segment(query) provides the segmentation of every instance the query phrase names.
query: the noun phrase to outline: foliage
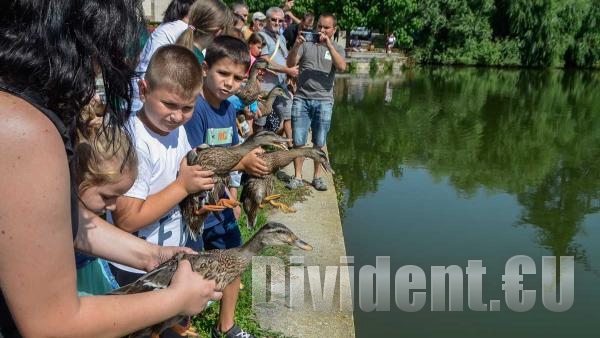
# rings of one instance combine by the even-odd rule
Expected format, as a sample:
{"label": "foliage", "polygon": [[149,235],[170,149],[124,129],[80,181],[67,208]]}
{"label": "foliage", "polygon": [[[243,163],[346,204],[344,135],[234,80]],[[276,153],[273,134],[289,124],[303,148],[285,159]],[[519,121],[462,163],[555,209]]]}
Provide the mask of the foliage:
{"label": "foliage", "polygon": [[[311,11],[317,14],[328,12],[337,15],[339,28],[348,31],[358,26],[366,26],[384,35],[394,31],[399,46],[422,63],[474,65],[552,67],[572,66],[600,68],[600,2],[596,0],[385,0],[349,0],[345,1],[323,0],[297,0],[292,11],[300,18],[305,11]],[[264,11],[271,6],[279,6],[283,2],[278,0],[247,0],[251,11]]]}
{"label": "foliage", "polygon": [[350,74],[356,74],[357,70],[357,62],[353,60],[347,66],[346,72]]}
{"label": "foliage", "polygon": [[369,62],[369,74],[373,75],[377,73],[378,71],[379,66],[378,61],[376,58],[371,58]]}

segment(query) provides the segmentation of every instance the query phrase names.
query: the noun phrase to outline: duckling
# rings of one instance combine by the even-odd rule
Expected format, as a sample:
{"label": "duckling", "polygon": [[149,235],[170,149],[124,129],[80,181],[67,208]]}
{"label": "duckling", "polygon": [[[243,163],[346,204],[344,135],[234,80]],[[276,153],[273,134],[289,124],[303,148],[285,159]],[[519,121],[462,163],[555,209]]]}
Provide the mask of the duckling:
{"label": "duckling", "polygon": [[[251,136],[241,145],[232,147],[209,147],[206,145],[202,145],[190,151],[186,156],[188,165],[200,164],[205,169],[215,172],[215,187],[211,192],[203,191],[188,195],[179,205],[184,219],[187,225],[193,239],[202,233],[204,221],[208,215],[208,211],[220,211],[225,207],[234,207],[240,205],[229,196],[227,199],[219,199],[224,194],[228,196],[227,181],[230,172],[247,153],[260,146],[267,145],[271,145],[285,149],[284,144],[289,140],[274,133],[266,131],[262,131]],[[202,208],[206,209],[201,211]]]}
{"label": "duckling", "polygon": [[262,92],[259,97],[258,106],[263,116],[267,116],[272,113],[273,109],[273,104],[275,100],[278,96],[285,96],[285,91],[281,86],[276,86],[268,92]]}
{"label": "duckling", "polygon": [[[219,249],[202,252],[196,255],[179,253],[152,271],[144,275],[134,282],[111,292],[111,294],[131,294],[145,292],[168,287],[180,261],[186,258],[191,264],[192,270],[207,279],[212,279],[216,281],[218,291],[222,290],[236,278],[240,276],[250,263],[253,256],[257,255],[265,246],[274,246],[291,245],[307,251],[312,250],[312,246],[301,240],[284,224],[273,222],[269,222],[264,225],[254,236],[241,247],[224,250]],[[156,337],[167,328],[173,327],[186,316],[177,316],[157,324],[138,331],[127,337],[138,337],[149,335]]]}
{"label": "duckling", "polygon": [[282,196],[279,194],[275,195],[271,195],[274,189],[274,185],[275,179],[273,174],[290,163],[296,158],[301,156],[310,158],[319,163],[326,172],[334,173],[324,152],[315,148],[296,148],[288,151],[277,151],[268,153],[264,153],[259,155],[266,162],[271,174],[264,177],[255,177],[245,174],[242,177],[242,190],[240,200],[248,219],[247,224],[248,228],[254,228],[259,208],[263,208],[265,203],[269,203],[275,207],[279,208],[284,212],[295,212],[294,209],[282,203],[273,201]]}
{"label": "duckling", "polygon": [[239,89],[239,90],[236,94],[242,101],[244,106],[250,105],[253,102],[257,100],[261,91],[260,84],[258,80],[258,76],[261,69],[265,69],[268,68],[268,62],[263,59],[257,59],[251,67],[248,77],[248,80],[245,86]]}

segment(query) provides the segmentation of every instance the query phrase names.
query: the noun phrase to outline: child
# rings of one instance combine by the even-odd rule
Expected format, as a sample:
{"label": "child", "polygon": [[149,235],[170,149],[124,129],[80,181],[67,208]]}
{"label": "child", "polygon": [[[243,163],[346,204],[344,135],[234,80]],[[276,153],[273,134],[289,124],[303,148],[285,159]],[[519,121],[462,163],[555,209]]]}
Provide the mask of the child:
{"label": "child", "polygon": [[148,271],[154,268],[177,252],[193,253],[193,250],[183,247],[162,247],[148,242],[121,230],[108,223],[99,216],[110,210],[114,210],[117,198],[131,188],[137,176],[137,157],[128,134],[122,129],[112,125],[96,115],[103,113],[96,108],[103,104],[95,97],[82,113],[83,124],[77,128],[77,135],[74,149],[75,159],[73,170],[79,201],[79,230],[74,244],[78,250],[94,256],[90,256],[76,252],[77,278],[77,289],[80,295],[92,295],[105,294],[119,286],[110,272],[107,261],[94,257],[98,256],[113,260]]}
{"label": "child", "polygon": [[[142,238],[149,242],[162,246],[169,245],[181,246],[185,244],[186,235],[178,203],[189,194],[202,190],[212,189],[212,172],[202,170],[200,166],[188,166],[184,158],[186,154],[191,148],[187,140],[186,130],[181,126],[191,118],[196,97],[200,93],[202,84],[201,69],[193,53],[185,47],[174,45],[167,45],[158,49],[151,59],[144,79],[139,81],[140,95],[144,105],[138,113],[130,118],[127,125],[133,137],[138,158],[138,176],[132,187],[122,196],[117,199],[116,208],[112,214],[113,221],[117,226]],[[121,286],[137,280],[144,271],[120,264],[111,262],[111,270]]]}
{"label": "child", "polygon": [[[232,95],[227,100],[234,105],[238,115],[238,127],[248,128],[248,132],[240,131],[240,135],[242,136],[242,141],[253,133],[252,126],[254,118],[262,116],[256,100],[247,106],[244,106],[242,101],[237,95]],[[264,41],[260,34],[256,33],[252,33],[247,41],[250,52],[250,68],[261,54],[261,50],[264,45]],[[257,81],[260,81],[262,69],[260,70],[257,77]],[[250,71],[249,69],[245,76],[249,76]],[[239,115],[243,114],[243,116]]]}
{"label": "child", "polygon": [[[137,160],[135,153],[131,151],[131,143],[127,134],[120,128],[103,124],[103,118],[97,116],[101,105],[99,98],[94,97],[82,112],[83,125],[77,128],[77,137],[74,149],[75,155],[74,173],[79,199],[80,224],[84,224],[95,216],[103,214],[109,209],[114,209],[117,197],[123,194],[132,186],[137,174]],[[119,287],[104,260],[76,252],[77,282],[77,290],[80,295],[103,294]],[[80,249],[91,248],[86,238],[87,231],[80,231],[74,245]]]}
{"label": "child", "polygon": [[[228,36],[220,36],[214,39],[213,44],[208,47],[203,65],[204,80],[203,87],[203,96],[198,98],[192,119],[185,126],[190,144],[194,146],[206,143],[212,146],[230,146],[238,144],[238,137],[236,123],[236,110],[227,99],[238,90],[250,65],[250,60],[248,46],[244,41]],[[232,209],[225,209],[221,214],[221,222],[212,213],[204,223],[204,230],[202,239],[205,250],[234,248],[241,246],[241,235]],[[234,313],[240,286],[240,277],[223,289],[223,297],[221,302],[219,322],[212,332],[212,337],[233,337],[237,336],[254,337],[238,327],[234,321]],[[235,170],[254,168],[253,172],[260,175],[266,175],[264,164],[253,152],[245,156]],[[232,191],[231,197],[237,197],[236,192]]]}

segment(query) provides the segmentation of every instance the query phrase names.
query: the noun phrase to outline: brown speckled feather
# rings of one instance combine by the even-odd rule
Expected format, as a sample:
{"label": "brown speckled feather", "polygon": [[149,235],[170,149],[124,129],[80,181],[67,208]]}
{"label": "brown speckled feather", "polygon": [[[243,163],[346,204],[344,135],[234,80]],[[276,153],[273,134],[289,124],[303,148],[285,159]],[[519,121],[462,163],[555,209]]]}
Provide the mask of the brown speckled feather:
{"label": "brown speckled feather", "polygon": [[281,144],[286,142],[287,140],[272,132],[265,131],[254,134],[250,137],[241,145],[232,147],[209,147],[205,145],[200,146],[190,151],[186,157],[188,165],[193,165],[197,164],[201,165],[204,169],[211,170],[215,173],[215,188],[212,192],[202,191],[187,196],[179,205],[185,222],[191,235],[194,239],[203,232],[203,224],[209,213],[204,213],[199,215],[196,213],[203,205],[216,203],[227,188],[227,183],[229,179],[229,174],[232,170],[247,153],[260,146],[267,145]]}
{"label": "brown speckled feather", "polygon": [[326,171],[332,172],[330,165],[324,152],[315,148],[298,148],[287,151],[278,151],[260,154],[260,156],[266,163],[271,174],[264,177],[255,177],[245,174],[242,176],[242,190],[240,198],[243,208],[248,220],[248,227],[255,227],[259,207],[263,202],[264,198],[273,193],[275,180],[273,174],[293,161],[296,157],[308,157],[321,164]]}
{"label": "brown speckled feather", "polygon": [[260,110],[263,117],[268,115],[272,113],[273,109],[272,109],[275,99],[279,96],[285,95],[284,89],[278,86],[273,88],[267,93],[262,93],[260,97],[259,96],[258,107]]}
{"label": "brown speckled feather", "polygon": [[[257,255],[263,247],[277,245],[294,245],[304,250],[312,250],[312,247],[301,240],[283,224],[271,222],[266,224],[246,243],[242,247],[224,250],[212,250],[200,253],[196,255],[179,253],[152,271],[144,275],[134,282],[111,292],[111,294],[131,294],[151,291],[168,287],[180,261],[186,258],[191,264],[192,270],[207,279],[215,280],[219,291],[224,288],[236,278],[240,276],[250,263],[253,256]],[[140,337],[152,334],[158,334],[182,320],[186,316],[176,316],[168,320],[133,333],[127,337]]]}

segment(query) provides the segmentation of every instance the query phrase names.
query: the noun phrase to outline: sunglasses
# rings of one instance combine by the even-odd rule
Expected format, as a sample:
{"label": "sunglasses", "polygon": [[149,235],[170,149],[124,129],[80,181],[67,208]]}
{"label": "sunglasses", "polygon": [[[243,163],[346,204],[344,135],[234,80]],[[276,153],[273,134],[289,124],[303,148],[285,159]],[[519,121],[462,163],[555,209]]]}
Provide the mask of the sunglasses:
{"label": "sunglasses", "polygon": [[270,17],[270,21],[275,23],[275,22],[279,23],[283,23],[284,21],[283,19],[271,18]]}

